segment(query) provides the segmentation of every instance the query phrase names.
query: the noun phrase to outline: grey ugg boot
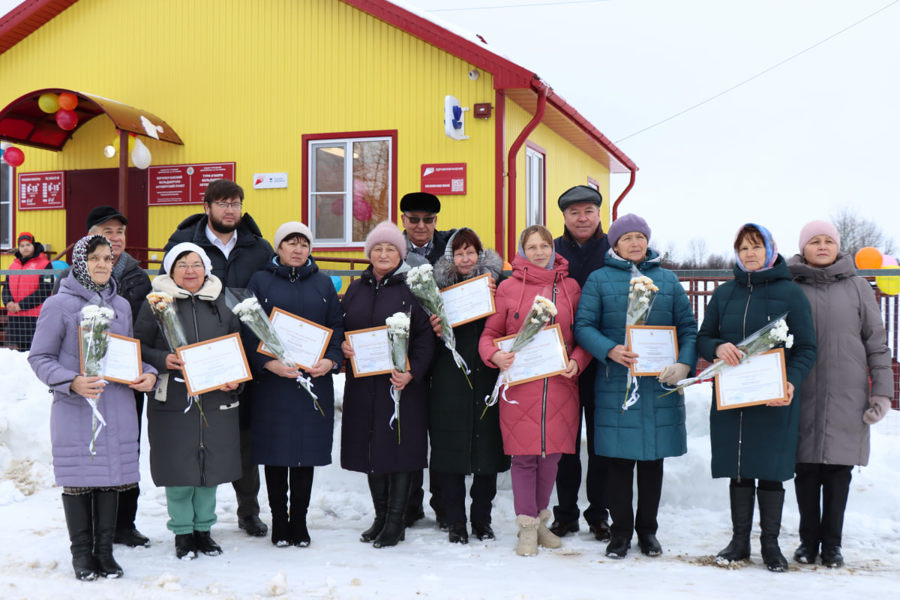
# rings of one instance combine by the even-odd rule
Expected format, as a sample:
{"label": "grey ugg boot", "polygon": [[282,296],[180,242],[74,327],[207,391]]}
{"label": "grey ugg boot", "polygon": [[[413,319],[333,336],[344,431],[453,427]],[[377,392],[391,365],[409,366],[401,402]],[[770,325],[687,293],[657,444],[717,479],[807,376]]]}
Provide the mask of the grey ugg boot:
{"label": "grey ugg boot", "polygon": [[543,509],[538,516],[537,541],[540,546],[547,548],[557,548],[561,547],[561,539],[547,528],[547,524],[552,517],[552,513],[547,509]]}
{"label": "grey ugg boot", "polygon": [[519,528],[516,552],[519,556],[533,556],[538,554],[538,527],[539,523],[538,519],[527,515],[517,515],[516,522]]}

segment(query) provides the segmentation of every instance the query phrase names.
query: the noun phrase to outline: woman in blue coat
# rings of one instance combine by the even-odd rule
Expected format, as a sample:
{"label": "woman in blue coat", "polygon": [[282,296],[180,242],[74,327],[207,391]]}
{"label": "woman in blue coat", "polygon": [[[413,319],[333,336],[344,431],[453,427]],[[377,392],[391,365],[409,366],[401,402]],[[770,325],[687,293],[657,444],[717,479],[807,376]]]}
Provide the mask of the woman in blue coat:
{"label": "woman in blue coat", "polygon": [[[608,233],[611,248],[606,257],[604,267],[593,272],[585,283],[575,320],[575,334],[579,344],[599,360],[595,388],[594,438],[596,455],[608,458],[609,509],[612,518],[611,540],[606,549],[607,556],[620,559],[626,556],[633,532],[637,532],[641,553],[656,557],[663,551],[655,535],[662,482],[664,457],[679,456],[687,452],[684,397],[676,393],[667,395],[661,383],[672,385],[689,374],[696,362],[696,322],[686,293],[675,275],[662,267],[659,255],[648,247],[650,228],[642,217],[628,214],[613,222]],[[666,367],[658,377],[637,377],[637,402],[623,410],[623,404],[628,393],[629,369],[639,356],[626,346],[626,314],[634,268],[654,282],[658,289],[645,324],[651,326],[675,326],[678,344],[677,362]],[[638,502],[636,516],[632,507],[632,489],[635,465],[637,469]]]}
{"label": "woman in blue coat", "polygon": [[298,385],[297,378],[302,372],[256,351],[257,340],[254,336],[247,353],[255,376],[249,386],[251,425],[251,459],[264,467],[269,502],[272,513],[272,543],[277,546],[309,546],[310,540],[306,520],[315,466],[330,465],[334,422],[334,395],[332,374],[339,371],[343,357],[339,344],[344,336],[340,304],[332,280],[321,272],[310,254],[313,235],[306,225],[296,221],[284,223],[277,229],[274,239],[276,255],[265,269],[254,274],[249,281],[248,290],[254,293],[268,315],[276,307],[333,330],[323,358],[308,371],[317,400]]}
{"label": "woman in blue coat", "polygon": [[711,362],[720,358],[730,365],[737,365],[742,355],[735,345],[782,314],[787,313],[786,321],[794,344],[785,353],[788,398],[760,405],[719,411],[713,401],[710,413],[710,432],[713,478],[729,477],[733,536],[729,545],[717,554],[717,561],[724,564],[749,558],[755,492],[760,507],[761,551],[764,562],[771,572],[786,571],[787,563],[778,545],[784,494],[783,481],[793,478],[797,445],[800,403],[791,401],[794,392],[816,361],[816,337],[809,303],[801,288],[792,281],[791,274],[769,231],[761,226],[749,222],[740,229],[734,243],[736,261],[734,279],[718,286],[709,302],[697,340],[698,351],[703,358]]}

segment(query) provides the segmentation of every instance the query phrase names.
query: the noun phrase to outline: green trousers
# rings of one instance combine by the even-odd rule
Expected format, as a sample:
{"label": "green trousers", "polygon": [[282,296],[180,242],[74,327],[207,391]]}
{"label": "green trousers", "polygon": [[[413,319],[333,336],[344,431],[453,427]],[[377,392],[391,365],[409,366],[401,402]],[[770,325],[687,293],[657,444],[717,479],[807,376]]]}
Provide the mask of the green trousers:
{"label": "green trousers", "polygon": [[216,487],[182,486],[166,487],[167,510],[170,517],[166,527],[177,535],[189,534],[195,531],[209,531],[211,527],[217,520],[215,512],[216,504]]}

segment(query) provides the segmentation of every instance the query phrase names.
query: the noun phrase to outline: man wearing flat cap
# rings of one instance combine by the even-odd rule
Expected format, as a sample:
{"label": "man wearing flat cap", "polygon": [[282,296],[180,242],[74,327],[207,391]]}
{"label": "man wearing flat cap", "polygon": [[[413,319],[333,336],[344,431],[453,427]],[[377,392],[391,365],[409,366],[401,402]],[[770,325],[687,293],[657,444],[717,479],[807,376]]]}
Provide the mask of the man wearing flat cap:
{"label": "man wearing flat cap", "polygon": [[[605,256],[610,246],[601,225],[600,210],[603,196],[594,188],[580,184],[567,190],[558,199],[559,208],[563,213],[565,225],[563,235],[554,240],[555,251],[569,261],[569,274],[582,288],[591,272],[604,266]],[[596,540],[605,541],[609,539],[608,508],[606,489],[606,470],[601,457],[594,455],[593,426],[594,398],[593,388],[598,361],[592,360],[579,376],[579,395],[587,429],[588,443],[588,459],[586,481],[588,506],[583,515]],[[553,507],[554,521],[549,529],[560,537],[579,531],[579,511],[577,503],[582,473],[580,453],[563,454],[559,462],[556,483],[558,505]],[[580,426],[575,440],[581,440]],[[576,442],[576,448],[580,449],[581,444]]]}

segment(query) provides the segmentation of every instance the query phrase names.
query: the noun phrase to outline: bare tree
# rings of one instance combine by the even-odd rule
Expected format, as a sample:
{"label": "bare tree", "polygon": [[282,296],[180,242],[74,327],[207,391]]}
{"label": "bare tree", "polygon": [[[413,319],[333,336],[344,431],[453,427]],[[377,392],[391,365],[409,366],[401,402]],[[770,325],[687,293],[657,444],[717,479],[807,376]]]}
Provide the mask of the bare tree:
{"label": "bare tree", "polygon": [[885,254],[893,254],[895,250],[893,238],[887,235],[876,222],[860,217],[851,207],[845,207],[832,216],[832,221],[841,238],[841,249],[854,256],[859,249],[868,246],[875,247]]}

